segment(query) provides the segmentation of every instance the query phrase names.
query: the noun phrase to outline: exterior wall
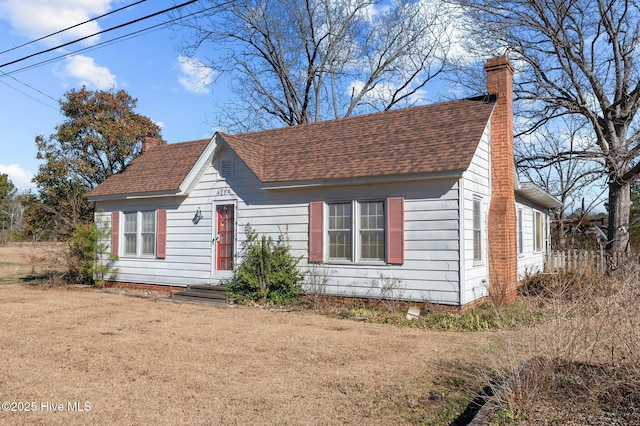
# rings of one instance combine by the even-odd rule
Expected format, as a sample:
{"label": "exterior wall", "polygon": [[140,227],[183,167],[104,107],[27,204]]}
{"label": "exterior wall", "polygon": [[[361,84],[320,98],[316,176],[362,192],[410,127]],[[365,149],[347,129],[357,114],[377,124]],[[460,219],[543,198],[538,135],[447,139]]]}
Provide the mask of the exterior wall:
{"label": "exterior wall", "polygon": [[[462,305],[466,304],[488,294],[488,246],[489,242],[487,238],[488,212],[491,194],[490,185],[490,130],[487,126],[469,167],[464,173],[461,181],[462,191],[462,227],[463,231],[462,248]],[[479,198],[481,202],[482,226],[481,253],[481,261],[474,260],[473,233],[473,203],[475,198]]]}
{"label": "exterior wall", "polygon": [[[381,287],[393,281],[396,285],[391,291],[390,297],[419,301],[429,300],[436,303],[459,304],[459,246],[458,183],[454,180],[421,181],[386,184],[271,190],[261,190],[256,179],[240,162],[236,162],[234,178],[230,180],[212,182],[214,203],[218,192],[228,192],[237,197],[237,219],[238,241],[243,241],[245,227],[248,223],[261,234],[267,234],[276,239],[282,230],[286,232],[294,255],[302,256],[301,266],[320,278],[326,279],[326,293],[340,296],[379,297]],[[326,262],[319,264],[308,264],[309,203],[313,201],[346,201],[362,199],[383,199],[394,196],[404,196],[405,260],[403,265]],[[381,280],[381,274],[389,280]]]}
{"label": "exterior wall", "polygon": [[[235,209],[235,256],[241,256],[241,243],[245,238],[245,227],[249,224],[260,233],[277,238],[281,232],[286,232],[294,255],[302,256],[301,266],[326,283],[325,293],[339,296],[380,297],[385,285],[393,284],[387,295],[394,298],[454,305],[465,305],[487,295],[488,261],[487,217],[490,200],[489,161],[489,132],[487,128],[470,166],[460,179],[428,180],[380,184],[269,190],[262,190],[254,175],[228,151],[222,150],[204,171],[188,197],[151,198],[97,203],[96,219],[109,223],[113,211],[127,212],[167,209],[167,240],[166,258],[121,256],[114,266],[118,270],[117,281],[178,286],[218,282],[231,276],[231,271],[218,271],[215,266],[217,225],[215,218],[217,205],[233,205]],[[308,264],[309,203],[316,200],[325,202],[376,199],[404,197],[404,261],[402,265],[326,262],[319,264]],[[517,207],[523,209],[525,246],[518,263],[519,275],[542,266],[543,254],[533,252],[533,213],[537,206],[520,196]],[[473,197],[482,199],[482,258],[480,262],[473,260]],[[230,179],[223,179],[218,172],[221,161],[231,162],[233,174]],[[120,247],[124,245],[124,221],[120,219]],[[193,220],[196,210],[202,210],[203,218],[196,224]]]}
{"label": "exterior wall", "polygon": [[[542,271],[544,266],[544,259],[549,246],[549,228],[548,223],[549,219],[548,210],[543,208],[524,198],[516,196],[516,215],[518,210],[522,210],[523,215],[523,242],[522,253],[518,252],[518,278],[519,280],[528,274]],[[544,227],[543,251],[534,251],[534,212],[541,212]]]}
{"label": "exterior wall", "polygon": [[124,240],[123,235],[124,225],[123,218],[120,219],[120,236],[119,259],[113,266],[118,269],[117,281],[150,284],[156,284],[185,286],[189,284],[205,283],[209,282],[210,274],[211,245],[210,234],[204,234],[191,222],[198,205],[189,199],[179,198],[151,198],[138,200],[129,200],[114,202],[99,202],[96,207],[96,219],[110,224],[112,211],[124,212],[149,211],[160,209],[167,209],[167,251],[165,259],[157,259],[152,256],[129,256],[123,255]]}
{"label": "exterior wall", "polygon": [[[97,208],[105,211],[96,215],[109,221],[111,211],[147,210],[161,208],[167,209],[167,246],[166,259],[123,257],[114,265],[119,271],[117,281],[171,285],[183,285],[214,282],[231,276],[230,271],[216,271],[214,264],[216,247],[213,241],[217,233],[215,215],[216,205],[231,204],[235,205],[236,253],[240,254],[246,225],[250,224],[257,232],[277,238],[281,232],[286,232],[294,255],[304,256],[300,265],[327,279],[326,292],[333,295],[365,297],[380,297],[382,285],[394,282],[394,288],[390,290],[389,296],[400,299],[459,305],[460,258],[458,196],[460,183],[455,179],[405,182],[385,184],[270,190],[261,189],[258,181],[242,162],[235,159],[229,151],[222,150],[207,168],[187,198],[159,199],[99,203]],[[398,196],[404,197],[405,257],[402,265],[325,262],[321,264],[308,265],[309,202],[314,201],[343,201],[363,199],[381,199]],[[221,160],[233,162],[233,176],[229,179],[222,179],[218,172]],[[205,217],[197,224],[192,223],[193,216],[199,207]],[[121,246],[123,240],[121,223]]]}

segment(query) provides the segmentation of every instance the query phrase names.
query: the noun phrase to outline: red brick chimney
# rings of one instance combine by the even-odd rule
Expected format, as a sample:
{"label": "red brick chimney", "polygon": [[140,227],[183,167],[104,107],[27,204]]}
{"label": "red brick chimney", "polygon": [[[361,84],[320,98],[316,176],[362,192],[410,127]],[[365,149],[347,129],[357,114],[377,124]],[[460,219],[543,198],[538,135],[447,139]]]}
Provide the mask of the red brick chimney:
{"label": "red brick chimney", "polygon": [[491,118],[491,197],[488,220],[489,291],[493,300],[500,302],[515,300],[517,288],[517,240],[515,198],[515,174],[513,128],[513,69],[506,55],[488,59],[485,66],[488,94],[497,95],[497,102]]}
{"label": "red brick chimney", "polygon": [[159,140],[155,138],[145,136],[145,137],[142,138],[142,154],[143,154],[152,149],[156,147],[160,144]]}

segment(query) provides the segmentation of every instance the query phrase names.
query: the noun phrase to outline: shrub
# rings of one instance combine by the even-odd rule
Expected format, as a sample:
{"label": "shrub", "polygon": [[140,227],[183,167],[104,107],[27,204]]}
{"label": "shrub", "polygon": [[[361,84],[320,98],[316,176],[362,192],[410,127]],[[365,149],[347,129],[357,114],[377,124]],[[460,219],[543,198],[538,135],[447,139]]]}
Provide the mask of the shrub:
{"label": "shrub", "polygon": [[296,299],[303,293],[302,284],[305,275],[296,267],[302,257],[296,257],[291,254],[287,234],[281,233],[276,241],[264,235],[260,236],[251,226],[246,225],[246,239],[243,243],[243,250],[242,261],[236,269],[233,279],[228,284],[230,297],[235,300],[250,300],[263,303],[268,302],[276,304],[282,304],[290,302]]}
{"label": "shrub", "polygon": [[107,253],[105,241],[110,234],[109,227],[101,223],[94,223],[84,224],[82,223],[77,225],[69,244],[69,277],[72,282],[87,284],[92,284],[102,288],[108,276],[112,279],[118,271],[111,266],[119,258],[111,253]]}

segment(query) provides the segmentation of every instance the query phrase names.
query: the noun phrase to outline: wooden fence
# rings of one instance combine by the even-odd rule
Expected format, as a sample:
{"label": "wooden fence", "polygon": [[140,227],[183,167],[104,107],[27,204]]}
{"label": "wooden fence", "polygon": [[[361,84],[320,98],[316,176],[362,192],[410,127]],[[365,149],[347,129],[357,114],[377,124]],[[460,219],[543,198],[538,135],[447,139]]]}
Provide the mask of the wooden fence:
{"label": "wooden fence", "polygon": [[562,270],[575,271],[585,273],[603,273],[619,269],[624,265],[632,262],[637,263],[637,256],[630,252],[614,252],[610,253],[603,250],[563,250],[561,251],[552,251],[547,254],[545,260],[545,272],[557,272]]}

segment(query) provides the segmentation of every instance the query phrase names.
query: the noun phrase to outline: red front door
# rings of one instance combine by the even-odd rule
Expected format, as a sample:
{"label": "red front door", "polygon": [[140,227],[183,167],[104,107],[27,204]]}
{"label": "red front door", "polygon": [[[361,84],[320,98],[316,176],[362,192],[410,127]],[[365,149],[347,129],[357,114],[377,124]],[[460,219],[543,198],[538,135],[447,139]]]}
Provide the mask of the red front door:
{"label": "red front door", "polygon": [[232,270],[233,266],[234,240],[234,205],[221,205],[217,207],[217,258],[216,260],[217,270]]}

